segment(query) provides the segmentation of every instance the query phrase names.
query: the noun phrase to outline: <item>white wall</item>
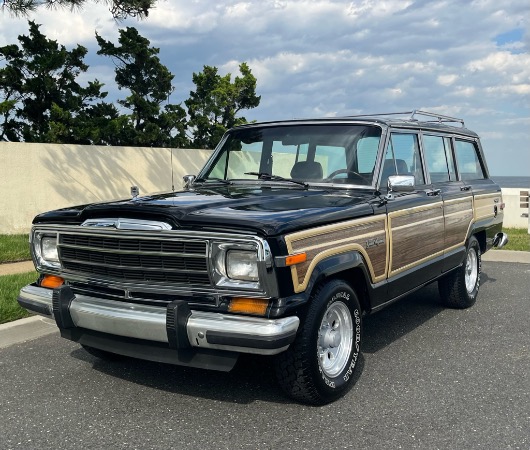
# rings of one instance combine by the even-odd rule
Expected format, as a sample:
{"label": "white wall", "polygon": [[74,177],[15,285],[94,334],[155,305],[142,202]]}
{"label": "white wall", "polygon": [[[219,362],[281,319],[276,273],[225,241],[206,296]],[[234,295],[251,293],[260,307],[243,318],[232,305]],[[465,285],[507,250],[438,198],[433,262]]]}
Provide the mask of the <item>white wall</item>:
{"label": "white wall", "polygon": [[0,234],[28,233],[35,214],[54,209],[74,205],[130,197],[130,187],[134,185],[139,186],[140,195],[171,190],[172,184],[172,165],[175,189],[180,189],[182,185],[182,176],[186,174],[196,174],[211,154],[211,150],[119,147],[69,145],[14,143],[0,142]]}
{"label": "white wall", "polygon": [[[509,228],[528,228],[530,234],[530,223],[528,215],[529,211],[528,204],[528,196],[521,196],[521,192],[528,193],[529,188],[503,188],[502,191],[503,197],[503,201],[505,204],[503,226]],[[520,204],[526,205],[523,208]],[[522,216],[526,213],[526,217]]]}
{"label": "white wall", "polygon": [[[186,174],[196,174],[211,154],[211,150],[92,146],[44,144],[10,143],[0,142],[0,234],[28,233],[33,217],[41,212],[73,205],[130,197],[130,188],[133,184],[139,187],[141,195],[172,190],[172,166],[175,189],[180,189],[182,185],[182,176]],[[520,207],[520,193],[522,189],[503,189],[503,199],[506,205],[504,220],[505,227],[530,228],[529,218],[520,216],[529,211]]]}

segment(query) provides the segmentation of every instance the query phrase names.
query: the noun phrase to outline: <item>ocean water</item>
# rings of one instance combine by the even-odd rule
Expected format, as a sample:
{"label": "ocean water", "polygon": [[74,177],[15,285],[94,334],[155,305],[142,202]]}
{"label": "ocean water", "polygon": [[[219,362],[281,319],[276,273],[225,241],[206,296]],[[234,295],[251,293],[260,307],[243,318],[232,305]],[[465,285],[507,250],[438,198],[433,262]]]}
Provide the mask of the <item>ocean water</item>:
{"label": "ocean water", "polygon": [[490,176],[492,180],[493,180],[502,188],[519,188],[530,189],[530,176]]}

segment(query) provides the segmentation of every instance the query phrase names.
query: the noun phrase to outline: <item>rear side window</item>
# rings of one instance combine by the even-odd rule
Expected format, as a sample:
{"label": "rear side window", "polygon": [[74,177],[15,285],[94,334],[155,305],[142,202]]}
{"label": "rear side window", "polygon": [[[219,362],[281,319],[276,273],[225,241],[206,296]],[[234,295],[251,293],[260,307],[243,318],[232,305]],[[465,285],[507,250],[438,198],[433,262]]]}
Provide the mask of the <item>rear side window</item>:
{"label": "rear side window", "polygon": [[455,142],[455,154],[459,172],[462,180],[468,180],[483,179],[485,178],[483,169],[478,156],[478,150],[474,143],[457,139]]}
{"label": "rear side window", "polygon": [[435,183],[456,180],[454,163],[451,148],[451,143],[449,138],[440,136],[424,135],[423,138],[424,151],[428,170],[432,184]]}

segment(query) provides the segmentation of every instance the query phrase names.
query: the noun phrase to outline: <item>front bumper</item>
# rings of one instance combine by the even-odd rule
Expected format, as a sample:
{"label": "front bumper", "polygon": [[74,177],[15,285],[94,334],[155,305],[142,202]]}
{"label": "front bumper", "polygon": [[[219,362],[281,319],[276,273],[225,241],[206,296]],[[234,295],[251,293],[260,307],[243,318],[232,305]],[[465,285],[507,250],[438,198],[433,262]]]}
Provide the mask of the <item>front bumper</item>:
{"label": "front bumper", "polygon": [[[79,339],[74,338],[80,333],[71,330],[86,330],[105,337],[107,342],[112,341],[112,336],[120,336],[116,340],[146,341],[171,349],[199,349],[268,355],[273,355],[284,351],[294,341],[299,323],[299,317],[293,316],[277,319],[272,319],[190,310],[184,302],[164,308],[96,298],[83,295],[75,295],[67,285],[53,290],[32,285],[28,285],[21,289],[18,299],[20,305],[30,311],[49,317],[54,317],[64,337],[84,343]],[[109,349],[107,344],[100,344],[95,347],[119,353],[115,348]]]}

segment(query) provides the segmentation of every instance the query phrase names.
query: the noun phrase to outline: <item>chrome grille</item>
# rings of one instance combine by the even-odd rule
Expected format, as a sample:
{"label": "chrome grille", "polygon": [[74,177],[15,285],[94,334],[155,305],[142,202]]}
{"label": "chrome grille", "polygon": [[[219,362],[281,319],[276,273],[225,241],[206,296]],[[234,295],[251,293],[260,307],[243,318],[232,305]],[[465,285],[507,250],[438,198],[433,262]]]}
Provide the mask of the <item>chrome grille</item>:
{"label": "chrome grille", "polygon": [[207,244],[205,240],[181,239],[165,239],[113,236],[105,235],[75,234],[60,233],[59,238],[58,252],[62,266],[67,270],[86,276],[93,275],[119,281],[125,281],[129,283],[144,283],[155,282],[175,284],[198,285],[210,285],[207,261]]}
{"label": "chrome grille", "polygon": [[60,244],[65,246],[84,247],[93,249],[112,250],[117,250],[125,252],[162,253],[171,253],[196,254],[205,256],[206,252],[206,243],[203,241],[164,240],[119,237],[95,236],[95,235],[61,234]]}

